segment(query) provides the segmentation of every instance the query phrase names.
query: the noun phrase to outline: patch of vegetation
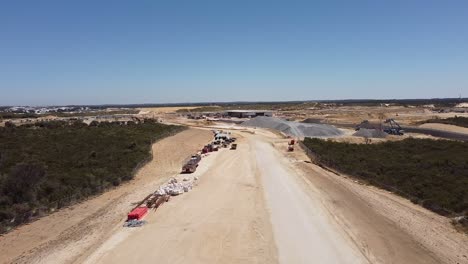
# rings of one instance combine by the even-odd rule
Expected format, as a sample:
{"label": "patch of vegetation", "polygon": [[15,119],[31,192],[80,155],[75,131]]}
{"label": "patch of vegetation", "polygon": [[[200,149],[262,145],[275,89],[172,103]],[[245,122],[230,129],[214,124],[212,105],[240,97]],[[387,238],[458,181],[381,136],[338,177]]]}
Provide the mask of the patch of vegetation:
{"label": "patch of vegetation", "polygon": [[375,144],[356,144],[328,141],[317,139],[306,138],[303,143],[316,155],[316,161],[336,170],[361,179],[377,186],[397,193],[410,199],[435,212],[444,215],[468,213],[468,142],[422,139],[407,139],[400,141]]}
{"label": "patch of vegetation", "polygon": [[468,128],[468,118],[466,117],[460,117],[456,116],[452,118],[440,119],[439,118],[431,119],[424,122],[426,123],[437,123],[453,125],[463,127]]}
{"label": "patch of vegetation", "polygon": [[308,108],[321,106],[320,104],[312,102],[276,102],[271,103],[269,102],[264,103],[223,103],[219,105],[215,106],[203,106],[188,110],[189,109],[180,109],[175,112],[181,113],[196,112],[215,112],[231,110],[247,109],[252,110],[270,110],[277,111],[281,110],[282,111],[303,110]]}
{"label": "patch of vegetation", "polygon": [[143,123],[125,122],[93,122],[89,125],[78,121],[69,123],[62,121],[41,122],[17,127],[13,125],[0,128],[0,231],[4,232],[13,226],[26,222],[33,218],[104,191],[110,187],[132,179],[135,173],[135,168],[151,158],[151,144],[157,140],[180,131],[183,127],[165,125],[146,119]]}
{"label": "patch of vegetation", "polygon": [[140,110],[132,109],[121,109],[123,110],[103,111],[99,111],[77,112],[52,112],[44,114],[26,113],[4,112],[0,112],[0,119],[10,119],[31,118],[31,119],[48,116],[65,117],[79,117],[96,116],[119,115],[138,114]]}
{"label": "patch of vegetation", "polygon": [[41,116],[33,113],[22,113],[4,112],[0,112],[0,120],[5,119],[11,119],[28,118],[37,118]]}
{"label": "patch of vegetation", "polygon": [[103,111],[98,111],[92,112],[94,111],[87,112],[65,113],[61,112],[53,113],[48,114],[48,115],[60,117],[79,117],[96,116],[100,116],[121,115],[125,115],[138,114],[140,110],[131,109],[127,109],[129,110],[123,110]]}

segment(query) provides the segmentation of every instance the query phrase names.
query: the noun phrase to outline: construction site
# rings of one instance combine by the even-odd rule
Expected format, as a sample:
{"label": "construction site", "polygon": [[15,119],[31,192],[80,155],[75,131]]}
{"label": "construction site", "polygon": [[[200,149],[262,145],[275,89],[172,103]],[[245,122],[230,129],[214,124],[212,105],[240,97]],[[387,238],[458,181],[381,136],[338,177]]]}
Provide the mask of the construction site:
{"label": "construction site", "polygon": [[468,264],[468,1],[113,1],[3,1],[1,12],[2,36],[0,51],[0,264],[311,264]]}
{"label": "construction site", "polygon": [[[260,116],[234,123],[208,119],[196,120],[175,113],[175,108],[158,112],[143,110],[161,122],[185,125],[192,128],[155,143],[152,148],[153,160],[141,168],[133,180],[103,194],[34,221],[2,236],[0,240],[1,263],[152,263],[156,260],[161,263],[431,263],[468,263],[468,236],[454,228],[450,219],[430,211],[394,193],[368,185],[310,161],[308,151],[300,141],[306,137],[321,138],[338,142],[355,142],[366,144],[384,141],[397,141],[410,137],[436,139],[432,135],[404,131],[404,126],[421,117],[420,112],[400,113],[398,119],[367,116],[370,120],[364,121],[355,117],[346,119],[350,114],[348,109],[330,114],[313,116],[305,122],[293,121],[303,118],[303,112],[276,112],[274,117]],[[462,127],[456,131],[447,129],[446,132],[464,134]],[[365,111],[355,107],[352,115],[361,116],[354,111]]]}

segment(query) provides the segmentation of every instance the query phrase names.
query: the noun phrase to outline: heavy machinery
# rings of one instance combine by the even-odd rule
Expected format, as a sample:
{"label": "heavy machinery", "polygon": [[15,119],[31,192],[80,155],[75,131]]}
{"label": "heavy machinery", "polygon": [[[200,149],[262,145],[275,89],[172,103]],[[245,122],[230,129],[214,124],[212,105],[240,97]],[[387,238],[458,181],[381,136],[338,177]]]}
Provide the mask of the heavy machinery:
{"label": "heavy machinery", "polygon": [[382,130],[388,134],[393,135],[403,135],[404,133],[404,132],[399,124],[393,119],[387,119],[383,122],[386,124],[389,124]]}
{"label": "heavy machinery", "polygon": [[206,144],[202,150],[202,153],[205,154],[209,152],[212,152],[213,150],[213,145],[211,144],[207,144],[207,146]]}
{"label": "heavy machinery", "polygon": [[237,149],[237,145],[238,144],[234,143],[232,144],[231,145],[231,150],[236,150]]}

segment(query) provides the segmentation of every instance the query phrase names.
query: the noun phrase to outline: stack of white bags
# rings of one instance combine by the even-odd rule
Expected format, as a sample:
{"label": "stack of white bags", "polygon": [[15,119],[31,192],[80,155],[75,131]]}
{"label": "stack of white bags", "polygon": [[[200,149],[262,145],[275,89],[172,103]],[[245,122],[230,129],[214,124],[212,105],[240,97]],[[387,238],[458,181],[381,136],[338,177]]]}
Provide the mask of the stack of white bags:
{"label": "stack of white bags", "polygon": [[193,187],[194,183],[198,178],[195,177],[193,180],[188,179],[184,179],[184,181],[182,182],[178,182],[177,179],[173,178],[166,184],[161,186],[157,192],[156,190],[156,194],[163,195],[168,194],[174,196],[190,191]]}

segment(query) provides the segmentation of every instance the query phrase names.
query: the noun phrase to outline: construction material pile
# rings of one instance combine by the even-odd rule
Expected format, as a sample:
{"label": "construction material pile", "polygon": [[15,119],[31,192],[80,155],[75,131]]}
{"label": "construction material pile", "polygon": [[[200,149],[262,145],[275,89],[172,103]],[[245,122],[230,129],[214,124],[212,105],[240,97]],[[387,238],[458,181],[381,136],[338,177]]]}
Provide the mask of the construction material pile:
{"label": "construction material pile", "polygon": [[344,133],[334,126],[323,124],[316,124],[302,123],[284,120],[276,118],[260,116],[247,121],[242,123],[243,126],[255,127],[268,128],[277,130],[291,136],[298,137],[334,137],[339,136]]}
{"label": "construction material pile", "polygon": [[380,130],[376,129],[372,129],[360,128],[358,131],[353,134],[353,136],[369,138],[383,138],[387,137],[388,134]]}
{"label": "construction material pile", "polygon": [[167,194],[172,196],[176,196],[182,194],[191,190],[192,189],[195,182],[198,178],[194,177],[192,181],[188,178],[184,178],[184,181],[180,182],[177,179],[173,178],[166,184],[161,186],[158,191],[155,192],[159,195],[163,195]]}

